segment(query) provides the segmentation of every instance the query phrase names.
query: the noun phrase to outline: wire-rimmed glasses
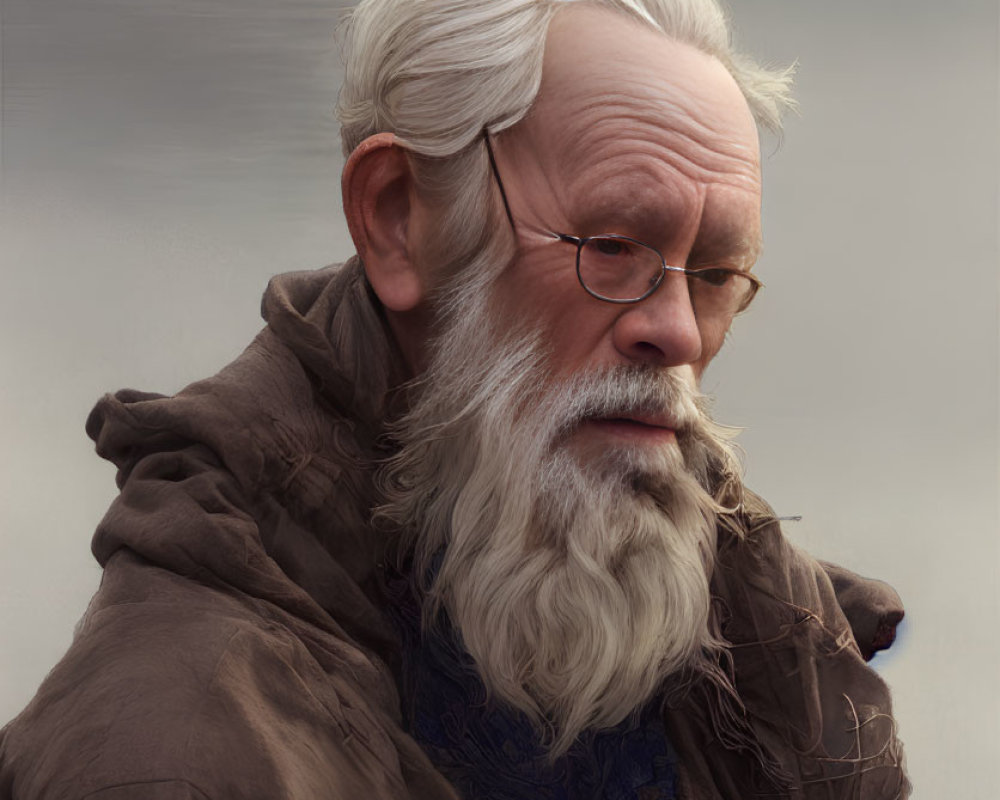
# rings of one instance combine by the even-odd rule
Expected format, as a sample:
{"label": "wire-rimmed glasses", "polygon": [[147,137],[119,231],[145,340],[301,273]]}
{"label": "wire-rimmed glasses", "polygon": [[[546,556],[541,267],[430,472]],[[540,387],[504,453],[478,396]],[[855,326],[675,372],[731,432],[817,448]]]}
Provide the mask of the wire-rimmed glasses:
{"label": "wire-rimmed glasses", "polygon": [[[562,233],[548,232],[554,239],[576,246],[576,273],[582,288],[593,297],[606,302],[622,304],[637,303],[653,294],[663,283],[667,273],[681,273],[686,276],[691,303],[696,316],[703,319],[731,318],[748,307],[763,284],[757,277],[746,271],[720,266],[686,268],[668,265],[660,252],[655,248],[631,237],[618,234],[605,234],[583,237]],[[497,183],[511,229],[516,230],[504,186],[499,173],[488,132],[484,129],[483,133],[492,172]]]}

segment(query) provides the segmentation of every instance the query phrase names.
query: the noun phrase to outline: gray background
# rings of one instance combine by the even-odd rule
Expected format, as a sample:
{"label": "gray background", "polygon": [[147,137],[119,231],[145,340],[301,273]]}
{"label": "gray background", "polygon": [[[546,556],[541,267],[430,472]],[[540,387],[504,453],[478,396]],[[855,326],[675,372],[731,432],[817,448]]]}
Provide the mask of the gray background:
{"label": "gray background", "polygon": [[[759,270],[768,286],[705,379],[721,420],[743,427],[749,482],[785,514],[803,515],[787,532],[814,553],[892,582],[904,597],[909,615],[896,648],[873,663],[892,686],[918,798],[994,798],[1000,742],[998,570],[998,203],[998,10],[995,2],[903,0],[733,0],[737,37],[751,52],[776,63],[798,60],[801,116],[790,118],[783,142],[768,141],[765,168],[765,254]],[[88,552],[89,535],[115,493],[112,467],[98,460],[82,430],[85,416],[100,393],[126,386],[171,393],[236,357],[257,329],[258,296],[272,273],[321,266],[350,254],[339,202],[339,145],[331,110],[338,84],[336,5],[303,0],[3,0],[2,209],[0,547],[0,722],[16,714],[63,651],[100,575]]]}

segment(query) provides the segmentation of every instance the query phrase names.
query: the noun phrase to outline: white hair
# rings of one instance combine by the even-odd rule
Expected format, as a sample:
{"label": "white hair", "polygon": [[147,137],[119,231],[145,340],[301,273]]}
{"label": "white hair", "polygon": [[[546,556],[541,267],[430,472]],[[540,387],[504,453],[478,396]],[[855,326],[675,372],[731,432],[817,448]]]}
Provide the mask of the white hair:
{"label": "white hair", "polygon": [[[457,155],[477,138],[485,126],[495,133],[521,121],[533,102],[540,86],[544,46],[549,23],[556,10],[574,0],[362,0],[344,23],[345,77],[338,106],[344,152],[348,155],[364,138],[379,132],[392,132],[412,152],[435,158]],[[791,68],[767,69],[733,48],[725,15],[717,0],[576,0],[623,13],[674,39],[683,42],[719,59],[737,83],[759,125],[779,130],[781,113],[790,106]]]}
{"label": "white hair", "polygon": [[[484,128],[494,134],[516,124],[528,113],[540,87],[545,42],[549,23],[557,10],[573,0],[362,0],[346,19],[343,27],[345,76],[337,107],[344,153],[348,156],[367,136],[390,131],[409,152],[418,188],[440,211],[433,243],[428,243],[427,261],[438,276],[450,278],[463,272],[477,252],[509,234],[499,226],[502,214],[488,178],[488,162],[479,138]],[[727,20],[717,0],[576,0],[616,11],[717,58],[730,71],[759,125],[778,131],[782,112],[794,104],[789,93],[793,68],[768,69],[732,48]]]}

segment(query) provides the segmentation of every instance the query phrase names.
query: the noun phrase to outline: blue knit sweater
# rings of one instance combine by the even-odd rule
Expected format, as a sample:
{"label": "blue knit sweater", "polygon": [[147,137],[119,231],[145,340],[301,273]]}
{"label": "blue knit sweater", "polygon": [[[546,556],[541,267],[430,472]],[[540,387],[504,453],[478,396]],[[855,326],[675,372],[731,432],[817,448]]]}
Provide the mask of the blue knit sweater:
{"label": "blue knit sweater", "polygon": [[459,634],[445,621],[426,632],[422,631],[419,599],[408,578],[394,573],[387,578],[391,615],[402,640],[402,688],[404,724],[439,770],[451,781],[465,800],[673,800],[676,796],[676,754],[668,742],[658,697],[613,729],[586,733],[576,740],[568,752],[553,763],[548,762],[538,733],[524,714],[488,696],[469,655],[464,651]]}

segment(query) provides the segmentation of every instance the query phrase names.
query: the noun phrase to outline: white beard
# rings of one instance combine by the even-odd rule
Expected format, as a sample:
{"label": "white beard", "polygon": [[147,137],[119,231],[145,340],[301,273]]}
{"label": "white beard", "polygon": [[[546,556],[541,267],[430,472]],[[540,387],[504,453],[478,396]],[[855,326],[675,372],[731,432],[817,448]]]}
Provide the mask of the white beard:
{"label": "white beard", "polygon": [[[458,631],[487,689],[534,720],[554,757],[564,753],[583,730],[612,727],[650,700],[667,676],[710,660],[719,648],[709,629],[710,584],[718,506],[705,489],[709,473],[733,471],[735,460],[687,380],[672,370],[626,367],[555,384],[547,374],[536,335],[496,335],[483,293],[456,302],[437,344],[410,410],[394,429],[402,448],[380,473],[386,503],[376,513],[402,532],[401,548],[414,548],[416,575],[424,576],[435,554],[444,556],[425,597],[425,622],[443,608]],[[572,448],[573,432],[583,419],[664,410],[677,422],[677,446],[611,449],[583,463]]]}

